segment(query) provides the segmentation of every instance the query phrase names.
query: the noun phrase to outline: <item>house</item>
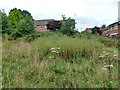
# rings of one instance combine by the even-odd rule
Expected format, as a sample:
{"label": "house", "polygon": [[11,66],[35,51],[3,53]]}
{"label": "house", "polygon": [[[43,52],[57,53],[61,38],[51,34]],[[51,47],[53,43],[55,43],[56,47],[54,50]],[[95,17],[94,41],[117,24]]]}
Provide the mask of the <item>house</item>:
{"label": "house", "polygon": [[[34,24],[36,32],[37,31],[42,31],[40,32],[49,31],[47,28],[47,26],[50,20],[35,20]],[[52,19],[51,18],[51,20],[52,20]]]}
{"label": "house", "polygon": [[35,28],[36,31],[40,31],[43,32],[52,30],[55,31],[56,29],[60,29],[61,25],[62,25],[62,21],[60,20],[49,19],[46,19],[42,20],[35,20],[34,24]]}
{"label": "house", "polygon": [[96,26],[93,28],[86,28],[85,31],[90,32],[92,32],[93,29],[97,29],[96,30],[100,36],[101,34],[100,28],[101,30],[101,28]]}
{"label": "house", "polygon": [[118,35],[118,31],[120,31],[120,21],[116,22],[112,24],[109,25],[108,27],[109,27],[108,31],[109,33],[109,37],[117,37]]}
{"label": "house", "polygon": [[93,32],[92,31],[93,28],[86,28],[85,31],[89,32]]}
{"label": "house", "polygon": [[105,27],[104,29],[100,29],[102,33],[101,35],[107,37],[108,37],[109,33],[109,27]]}

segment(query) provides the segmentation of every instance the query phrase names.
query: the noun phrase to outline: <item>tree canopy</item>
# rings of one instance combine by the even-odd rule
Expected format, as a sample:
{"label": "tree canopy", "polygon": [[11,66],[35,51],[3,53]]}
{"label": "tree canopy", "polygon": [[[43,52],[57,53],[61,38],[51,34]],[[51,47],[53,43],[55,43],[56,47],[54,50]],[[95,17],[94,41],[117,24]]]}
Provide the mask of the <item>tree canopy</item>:
{"label": "tree canopy", "polygon": [[93,28],[92,30],[92,34],[93,34],[97,35],[98,33],[96,28]]}
{"label": "tree canopy", "polygon": [[9,16],[8,16],[10,21],[14,28],[16,28],[16,23],[22,20],[23,18],[22,13],[21,15],[20,11],[15,8],[11,10],[10,11]]}
{"label": "tree canopy", "polygon": [[5,33],[15,38],[17,37],[21,37],[30,33],[33,32],[34,28],[34,20],[30,13],[26,10],[21,11],[23,10],[15,8],[14,8],[12,9],[11,9],[8,16],[6,14],[4,10],[4,12],[0,12],[2,15],[2,33],[5,34]]}
{"label": "tree canopy", "polygon": [[62,26],[60,30],[63,34],[67,34],[69,36],[74,34],[75,24],[75,20],[70,18],[71,17],[68,18],[64,16],[66,15],[62,15],[62,20],[63,18],[62,22]]}
{"label": "tree canopy", "polygon": [[4,33],[9,34],[11,33],[11,24],[8,17],[7,16],[4,10],[2,10],[1,12],[0,10],[0,14],[2,18],[1,19],[2,23],[1,21],[2,25],[1,24],[0,26],[2,26],[2,34],[6,34]]}
{"label": "tree canopy", "polygon": [[104,24],[100,27],[103,29],[107,26]]}

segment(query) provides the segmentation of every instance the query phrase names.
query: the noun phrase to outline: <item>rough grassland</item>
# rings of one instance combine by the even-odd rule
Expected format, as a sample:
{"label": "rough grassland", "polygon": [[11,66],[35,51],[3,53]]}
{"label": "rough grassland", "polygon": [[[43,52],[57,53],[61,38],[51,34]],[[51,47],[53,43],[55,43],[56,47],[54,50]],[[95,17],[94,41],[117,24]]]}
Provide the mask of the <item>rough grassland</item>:
{"label": "rough grassland", "polygon": [[62,35],[64,36],[51,35],[53,36],[49,36],[39,37],[38,39],[31,42],[26,42],[23,40],[10,41],[6,40],[3,41],[2,62],[2,87],[5,88],[65,88],[73,87],[76,88],[110,88],[117,88],[118,86],[118,56],[117,58],[118,53],[116,49],[112,48],[105,47],[103,44],[94,38],[93,39],[81,38],[75,38],[69,37]]}

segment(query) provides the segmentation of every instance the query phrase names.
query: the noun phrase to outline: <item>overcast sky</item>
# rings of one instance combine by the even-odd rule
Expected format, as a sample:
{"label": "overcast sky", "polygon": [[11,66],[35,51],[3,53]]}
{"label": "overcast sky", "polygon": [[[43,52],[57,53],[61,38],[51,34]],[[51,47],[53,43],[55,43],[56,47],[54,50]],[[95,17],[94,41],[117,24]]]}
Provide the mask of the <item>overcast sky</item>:
{"label": "overcast sky", "polygon": [[8,16],[9,10],[16,7],[16,8],[29,11],[35,20],[44,19],[62,19],[62,16],[60,15],[64,15],[68,17],[72,17],[72,18],[76,19],[77,25],[76,23],[76,27],[79,31],[83,30],[88,27],[98,26],[102,26],[100,25],[104,24],[108,25],[115,22],[118,18],[118,1],[120,1],[120,0],[0,0],[0,7],[1,9],[5,9],[5,13],[6,12]]}

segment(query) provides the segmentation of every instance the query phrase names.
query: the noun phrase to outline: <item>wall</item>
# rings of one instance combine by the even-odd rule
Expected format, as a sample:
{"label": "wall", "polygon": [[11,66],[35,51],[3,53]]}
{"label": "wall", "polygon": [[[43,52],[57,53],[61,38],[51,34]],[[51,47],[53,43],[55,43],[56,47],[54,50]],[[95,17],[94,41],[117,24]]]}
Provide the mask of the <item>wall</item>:
{"label": "wall", "polygon": [[[114,30],[114,25],[113,25],[111,26],[110,26],[109,30],[110,34],[117,33],[118,33],[118,29]],[[111,28],[112,26],[112,30],[111,32]]]}
{"label": "wall", "polygon": [[119,23],[118,30],[119,36],[120,38],[120,21]]}
{"label": "wall", "polygon": [[48,31],[50,30],[46,30],[48,29],[44,27],[46,26],[42,26],[42,28],[39,26],[38,26],[34,29],[37,31],[46,32],[44,31]]}

